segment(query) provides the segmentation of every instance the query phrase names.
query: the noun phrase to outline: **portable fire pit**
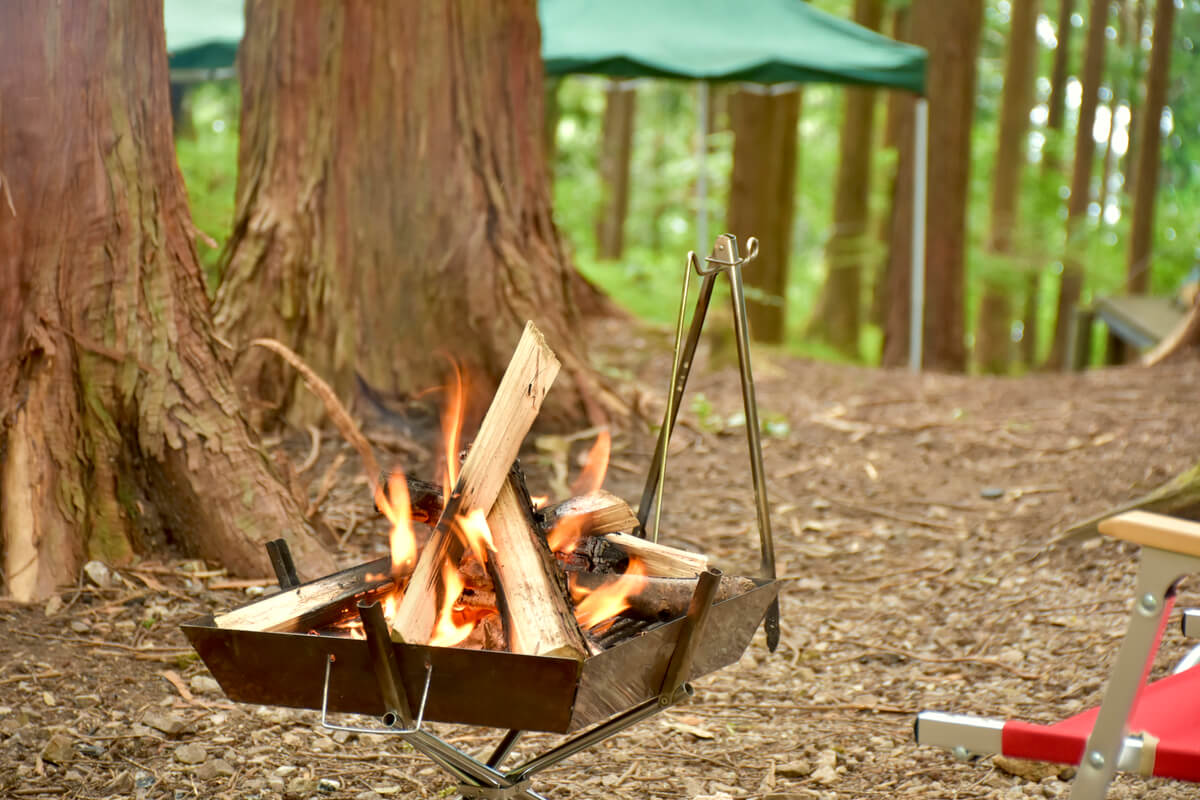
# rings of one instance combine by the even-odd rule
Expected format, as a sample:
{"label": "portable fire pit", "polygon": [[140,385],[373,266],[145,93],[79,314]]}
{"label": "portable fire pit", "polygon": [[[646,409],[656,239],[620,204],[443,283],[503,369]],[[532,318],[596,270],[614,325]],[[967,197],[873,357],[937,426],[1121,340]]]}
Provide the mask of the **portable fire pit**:
{"label": "portable fire pit", "polygon": [[[587,637],[585,649],[560,656],[563,648],[511,652],[413,643],[421,612],[417,591],[444,597],[448,589],[423,576],[440,564],[455,563],[463,550],[452,533],[463,507],[490,507],[493,527],[506,524],[496,509],[505,502],[505,487],[515,484],[508,468],[527,426],[517,425],[514,445],[510,415],[489,430],[490,409],[450,495],[431,512],[427,497],[408,500],[438,522],[415,564],[398,573],[395,559],[383,558],[302,584],[283,539],[267,546],[282,591],[226,613],[195,620],[181,627],[230,700],[320,710],[323,727],[399,736],[459,781],[459,791],[468,798],[541,798],[530,787],[531,776],[692,695],[689,681],[738,661],[765,616],[770,649],[778,642],[778,600],[745,319],[737,241],[728,234],[719,237],[705,269],[689,254],[667,410],[633,531],[645,539],[649,510],[656,506],[666,469],[665,454],[716,275],[729,273],[762,551],[762,576],[752,579],[730,579],[705,564],[685,585],[691,593],[684,613],[631,625],[621,636]],[[508,729],[485,761],[471,756],[424,729],[427,721]],[[571,734],[562,743],[517,766],[501,767],[525,730]],[[704,278],[686,342],[682,334],[689,273],[693,268]],[[372,715],[382,721],[378,727],[349,727],[329,721],[330,712]],[[517,523],[518,539],[545,545],[544,519]],[[516,591],[503,601],[505,630],[521,624]],[[404,581],[402,605],[389,623],[380,601],[396,592]],[[480,468],[483,441],[504,470]],[[518,395],[534,397],[534,382],[517,375]],[[514,586],[502,563],[495,571],[497,596],[502,584]],[[546,570],[562,584],[561,561]],[[538,375],[546,370],[543,356],[532,359]],[[516,633],[508,634],[512,649],[517,649]],[[417,610],[403,617],[405,603]],[[496,397],[503,397],[507,372]],[[758,251],[752,238],[750,258]]]}

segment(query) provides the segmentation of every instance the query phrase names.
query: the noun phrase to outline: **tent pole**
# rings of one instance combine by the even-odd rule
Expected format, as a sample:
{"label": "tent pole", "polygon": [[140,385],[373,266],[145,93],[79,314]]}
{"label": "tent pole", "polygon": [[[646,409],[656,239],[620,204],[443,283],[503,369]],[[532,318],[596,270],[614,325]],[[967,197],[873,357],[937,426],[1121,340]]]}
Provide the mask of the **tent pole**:
{"label": "tent pole", "polygon": [[911,250],[909,365],[911,371],[919,372],[922,366],[926,271],[925,265],[928,159],[928,100],[923,97],[918,97],[915,104],[914,131],[914,153],[913,208]]}
{"label": "tent pole", "polygon": [[709,107],[709,83],[701,79],[698,84],[698,141],[696,150],[697,172],[696,191],[697,213],[696,232],[697,240],[696,253],[701,257],[709,251],[708,236],[707,201],[707,171],[706,166]]}

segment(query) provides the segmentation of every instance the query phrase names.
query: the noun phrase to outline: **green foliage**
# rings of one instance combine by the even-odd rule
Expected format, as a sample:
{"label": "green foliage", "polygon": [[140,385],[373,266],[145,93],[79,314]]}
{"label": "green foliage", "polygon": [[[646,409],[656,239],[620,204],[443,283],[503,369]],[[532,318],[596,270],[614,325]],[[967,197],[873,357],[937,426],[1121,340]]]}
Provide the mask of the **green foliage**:
{"label": "green foliage", "polygon": [[189,88],[184,101],[182,126],[176,137],[176,154],[188,193],[193,221],[197,229],[216,243],[216,248],[201,239],[196,246],[205,274],[210,294],[214,291],[219,280],[218,261],[220,250],[228,236],[232,225],[235,199],[240,95],[235,81],[222,81],[197,84]]}

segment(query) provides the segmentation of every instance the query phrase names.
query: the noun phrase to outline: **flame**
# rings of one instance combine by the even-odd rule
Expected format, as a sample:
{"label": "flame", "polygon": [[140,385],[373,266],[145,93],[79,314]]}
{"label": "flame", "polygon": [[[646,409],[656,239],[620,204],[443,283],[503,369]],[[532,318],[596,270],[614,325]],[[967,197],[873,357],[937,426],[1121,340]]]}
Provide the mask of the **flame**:
{"label": "flame", "polygon": [[567,516],[560,519],[547,536],[547,543],[551,551],[555,553],[569,554],[573,552],[581,539],[583,530],[583,520],[578,516]]}
{"label": "flame", "polygon": [[386,494],[380,487],[376,493],[376,504],[392,524],[392,529],[389,536],[391,556],[391,576],[398,584],[402,575],[410,571],[415,563],[417,551],[415,534],[412,527],[410,499],[404,474],[396,470],[390,475]]}
{"label": "flame", "polygon": [[549,501],[549,495],[535,495],[530,498],[534,510],[543,508]]}
{"label": "flame", "polygon": [[475,627],[475,623],[472,619],[462,623],[455,621],[454,607],[465,586],[464,582],[455,565],[446,560],[442,568],[442,580],[445,593],[429,645],[440,647],[453,647],[465,640]]}
{"label": "flame", "polygon": [[573,494],[580,495],[599,490],[602,486],[605,478],[611,452],[611,436],[610,431],[606,428],[601,430],[588,455],[584,468],[572,484],[571,489]]}
{"label": "flame", "polygon": [[614,580],[606,583],[591,592],[572,585],[572,595],[576,602],[575,617],[581,628],[590,629],[608,620],[630,607],[627,597],[641,590],[646,582],[646,570],[643,562],[639,559],[631,559],[627,571]]}
{"label": "flame", "polygon": [[450,498],[458,481],[458,456],[465,411],[465,383],[461,369],[457,362],[451,361],[454,377],[453,387],[448,391],[448,400],[442,420],[443,434],[445,445],[445,468],[443,476],[443,497]]}
{"label": "flame", "polygon": [[481,564],[487,564],[487,551],[495,552],[495,545],[484,512],[480,509],[474,509],[467,515],[457,517],[457,528],[461,531],[467,546]]}

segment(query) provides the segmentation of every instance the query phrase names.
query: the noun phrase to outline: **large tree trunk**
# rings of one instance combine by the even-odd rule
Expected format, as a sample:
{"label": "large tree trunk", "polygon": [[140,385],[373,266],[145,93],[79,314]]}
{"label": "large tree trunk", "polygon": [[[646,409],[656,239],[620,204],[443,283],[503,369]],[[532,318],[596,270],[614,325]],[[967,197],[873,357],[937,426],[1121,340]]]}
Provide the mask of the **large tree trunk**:
{"label": "large tree trunk", "polygon": [[180,176],[174,160],[161,1],[150,0],[103,3],[29,1],[6,9],[0,32],[0,173],[5,185],[0,213],[0,419],[0,518],[6,591],[21,600],[37,599],[76,579],[81,562],[92,557],[119,565],[167,540],[242,575],[270,573],[262,543],[280,536],[288,539],[301,569],[313,575],[331,571],[334,561],[312,536],[295,499],[285,491],[239,411],[233,384],[215,343]]}
{"label": "large tree trunk", "polygon": [[[261,335],[276,338],[293,349],[343,396],[350,392],[356,371],[371,385],[408,396],[441,384],[448,354],[458,360],[472,378],[472,408],[480,413],[496,386],[526,319],[535,321],[563,360],[567,375],[547,404],[548,417],[579,418],[581,387],[591,384],[580,329],[584,283],[570,264],[552,217],[543,139],[543,79],[536,8],[533,3],[325,3],[314,0],[251,0],[246,7],[246,33],[240,52],[243,110],[235,218],[215,307],[219,331],[238,347]],[[273,413],[284,410],[295,420],[318,414],[289,372],[258,350],[241,354],[235,377]]]}
{"label": "large tree trunk", "polygon": [[1173,37],[1175,5],[1171,0],[1161,0],[1155,4],[1154,33],[1141,120],[1136,158],[1138,179],[1134,189],[1126,290],[1131,293],[1145,293],[1149,284],[1151,247],[1153,238],[1153,225],[1161,158],[1161,116],[1166,97]]}
{"label": "large tree trunk", "polygon": [[[873,250],[870,232],[870,198],[876,92],[869,88],[846,88],[845,93],[844,115],[839,144],[839,159],[835,192],[833,231],[826,248],[827,277],[808,329],[809,335],[826,341],[842,354],[852,359],[858,359],[865,265],[868,255]],[[873,30],[878,30],[882,20],[883,0],[856,0],[854,18],[857,23]]]}
{"label": "large tree trunk", "polygon": [[1080,298],[1084,281],[1084,273],[1081,260],[1082,238],[1085,234],[1095,147],[1093,128],[1104,64],[1109,3],[1105,0],[1091,0],[1078,125],[1076,133],[1074,161],[1068,206],[1067,238],[1057,304],[1053,344],[1048,363],[1049,368],[1060,369],[1065,367],[1074,310]]}
{"label": "large tree trunk", "polygon": [[[994,177],[991,213],[991,226],[987,251],[1005,266],[1005,273],[1012,269],[1012,239],[1017,220],[1020,179],[1025,160],[1025,143],[1033,97],[1036,68],[1038,0],[1013,0],[1009,40]],[[1005,373],[1010,361],[1011,291],[1016,282],[1003,275],[985,273],[976,341],[976,364],[984,373]]]}
{"label": "large tree trunk", "polygon": [[[929,51],[926,91],[929,104],[929,145],[925,308],[922,364],[928,368],[961,372],[967,367],[964,334],[964,279],[967,193],[970,164],[970,134],[973,115],[977,56],[983,16],[983,0],[964,0],[949,4],[931,0],[915,0],[912,12],[913,40]],[[905,363],[908,357],[909,291],[911,229],[901,229],[911,223],[911,208],[903,214],[898,207],[894,216],[889,272],[889,294],[891,301],[884,338],[884,365],[894,366]],[[911,160],[911,129],[903,138],[895,201],[910,205],[913,169],[904,165]]]}
{"label": "large tree trunk", "polygon": [[633,84],[618,84],[609,87],[606,92],[606,103],[601,146],[600,173],[603,195],[596,221],[596,258],[615,260],[621,257],[624,245],[624,227],[628,211],[634,123],[637,93]]}
{"label": "large tree trunk", "polygon": [[739,91],[729,99],[734,137],[734,150],[727,224],[728,230],[744,240],[754,235],[761,241],[761,254],[745,273],[750,334],[756,340],[778,344],[785,339],[787,278],[794,204],[798,122],[801,104],[801,92],[789,91],[778,95]]}

